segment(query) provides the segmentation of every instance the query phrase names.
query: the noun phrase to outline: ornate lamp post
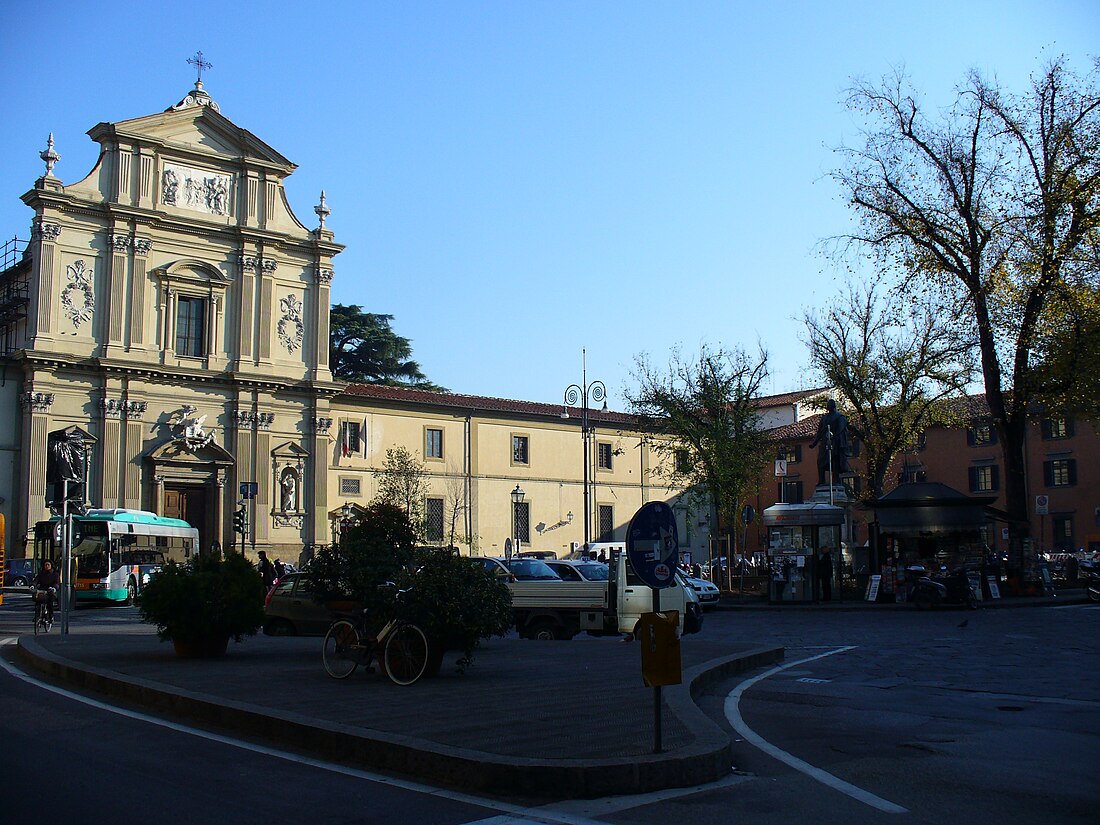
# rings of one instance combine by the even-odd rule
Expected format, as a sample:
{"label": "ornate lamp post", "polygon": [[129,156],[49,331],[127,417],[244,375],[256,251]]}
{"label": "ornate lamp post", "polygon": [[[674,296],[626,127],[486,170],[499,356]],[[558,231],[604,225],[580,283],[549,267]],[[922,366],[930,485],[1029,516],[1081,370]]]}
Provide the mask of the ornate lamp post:
{"label": "ornate lamp post", "polygon": [[[587,551],[590,540],[591,509],[590,500],[590,480],[591,476],[590,465],[591,460],[590,449],[591,433],[589,419],[590,402],[603,402],[602,409],[607,410],[605,384],[600,380],[587,381],[586,368],[586,351],[582,349],[582,383],[569,385],[564,392],[565,407],[576,407],[580,401],[581,411],[581,424],[583,459],[583,510],[584,550]],[[570,415],[567,410],[562,413],[562,419],[567,419]]]}
{"label": "ornate lamp post", "polygon": [[525,493],[518,483],[510,495],[512,503],[512,534],[515,550],[518,554],[520,547],[520,541],[518,536],[519,518],[519,506],[524,502]]}

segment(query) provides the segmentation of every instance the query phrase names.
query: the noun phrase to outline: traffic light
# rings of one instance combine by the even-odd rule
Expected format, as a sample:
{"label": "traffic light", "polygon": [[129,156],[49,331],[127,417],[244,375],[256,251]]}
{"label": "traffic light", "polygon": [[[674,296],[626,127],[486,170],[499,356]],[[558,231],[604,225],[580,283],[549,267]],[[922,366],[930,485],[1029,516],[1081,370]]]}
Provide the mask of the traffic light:
{"label": "traffic light", "polygon": [[243,535],[247,534],[248,530],[248,522],[247,509],[242,506],[234,512],[233,519],[233,527],[234,531]]}

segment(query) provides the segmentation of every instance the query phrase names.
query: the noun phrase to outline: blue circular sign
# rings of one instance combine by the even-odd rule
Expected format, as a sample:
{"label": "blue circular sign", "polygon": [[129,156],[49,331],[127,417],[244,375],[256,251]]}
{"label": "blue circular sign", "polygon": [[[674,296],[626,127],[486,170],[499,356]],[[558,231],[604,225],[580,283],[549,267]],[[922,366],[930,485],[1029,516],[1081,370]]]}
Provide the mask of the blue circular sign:
{"label": "blue circular sign", "polygon": [[675,515],[671,507],[663,502],[649,502],[641,507],[631,520],[627,533],[626,544],[628,559],[635,572],[643,582],[655,589],[662,589],[676,584],[674,576],[679,554],[678,534]]}

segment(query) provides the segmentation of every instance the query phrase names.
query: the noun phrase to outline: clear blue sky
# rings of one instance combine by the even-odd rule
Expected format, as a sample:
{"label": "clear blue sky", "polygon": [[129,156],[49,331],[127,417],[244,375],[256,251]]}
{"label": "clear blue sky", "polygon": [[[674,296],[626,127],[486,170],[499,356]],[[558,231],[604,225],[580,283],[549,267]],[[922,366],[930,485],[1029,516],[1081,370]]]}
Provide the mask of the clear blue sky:
{"label": "clear blue sky", "polygon": [[187,59],[200,49],[214,65],[203,81],[223,113],[300,166],[287,183],[290,205],[308,227],[322,187],[332,211],[328,224],[348,249],[336,259],[333,300],[392,315],[429,378],[457,392],[558,403],[567,385],[581,380],[581,349],[588,351],[588,378],[604,380],[618,409],[638,352],[664,363],[673,346],[694,354],[702,343],[769,350],[773,393],[810,386],[800,315],[838,292],[842,279],[816,247],[850,225],[850,213],[827,175],[837,161],[832,147],[857,140],[858,125],[843,107],[844,91],[855,77],[877,78],[903,66],[931,103],[946,105],[968,69],[977,68],[1019,91],[1050,56],[1062,53],[1082,72],[1100,48],[1100,2],[1089,0],[874,2],[361,2],[55,2],[45,6],[0,0],[0,66],[4,120],[0,185],[0,237],[27,237],[31,213],[18,199],[44,170],[38,155],[52,130],[62,160],[54,173],[66,184],[84,178],[96,162],[96,147],[84,133],[94,125],[158,112],[182,99],[195,80]]}

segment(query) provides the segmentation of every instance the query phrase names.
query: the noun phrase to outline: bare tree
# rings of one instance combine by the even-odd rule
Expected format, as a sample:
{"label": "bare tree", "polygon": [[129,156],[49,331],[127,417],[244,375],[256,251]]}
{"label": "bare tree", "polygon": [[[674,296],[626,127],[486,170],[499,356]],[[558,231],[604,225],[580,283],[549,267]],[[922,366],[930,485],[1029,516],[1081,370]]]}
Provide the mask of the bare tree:
{"label": "bare tree", "polygon": [[861,442],[866,483],[863,498],[870,500],[885,493],[887,474],[898,453],[914,445],[921,432],[931,425],[951,423],[952,416],[943,399],[963,392],[973,375],[971,335],[960,332],[956,318],[924,301],[906,301],[897,296],[883,295],[877,283],[858,288],[849,283],[845,294],[832,302],[820,313],[806,309],[804,319],[811,364],[839,394],[854,417],[851,426]]}
{"label": "bare tree", "polygon": [[842,148],[846,163],[834,176],[848,194],[862,228],[849,239],[897,266],[907,290],[931,289],[944,300],[962,302],[978,343],[986,401],[1002,446],[1013,561],[1020,565],[1028,515],[1024,449],[1028,411],[1038,392],[1034,356],[1040,331],[1054,308],[1050,297],[1067,284],[1097,284],[1096,254],[1100,224],[1100,97],[1096,91],[1100,63],[1081,81],[1060,60],[1048,65],[1025,95],[1011,95],[972,72],[949,110],[930,118],[901,76],[877,86],[862,83],[853,90],[848,104],[871,122],[862,149]]}
{"label": "bare tree", "polygon": [[444,515],[446,526],[447,546],[456,547],[460,544],[467,545],[471,544],[470,538],[465,528],[465,516],[469,509],[469,487],[466,476],[456,467],[449,467],[445,482]]}

